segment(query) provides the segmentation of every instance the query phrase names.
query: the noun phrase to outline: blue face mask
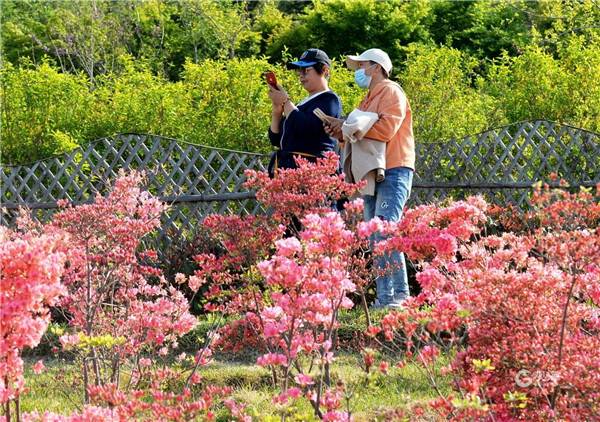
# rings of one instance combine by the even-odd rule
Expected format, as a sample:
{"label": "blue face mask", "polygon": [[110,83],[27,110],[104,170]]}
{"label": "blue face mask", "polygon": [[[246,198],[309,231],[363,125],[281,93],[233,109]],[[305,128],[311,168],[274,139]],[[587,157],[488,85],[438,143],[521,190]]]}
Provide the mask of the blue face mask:
{"label": "blue face mask", "polygon": [[365,74],[366,70],[369,69],[375,65],[375,64],[366,69],[362,68],[355,71],[354,75],[355,81],[360,88],[366,89],[368,88],[372,79],[372,77]]}

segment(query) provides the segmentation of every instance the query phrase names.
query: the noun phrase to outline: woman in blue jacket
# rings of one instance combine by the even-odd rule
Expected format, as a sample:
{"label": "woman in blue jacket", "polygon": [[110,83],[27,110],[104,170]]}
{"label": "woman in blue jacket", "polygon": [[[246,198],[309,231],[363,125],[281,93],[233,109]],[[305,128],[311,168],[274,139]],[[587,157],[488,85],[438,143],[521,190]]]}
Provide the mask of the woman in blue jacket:
{"label": "woman in blue jacket", "polygon": [[273,108],[269,136],[271,143],[279,149],[271,161],[268,172],[273,175],[277,168],[296,168],[294,157],[301,156],[313,162],[319,157],[324,157],[324,151],[333,151],[337,143],[336,139],[329,136],[325,131],[321,121],[312,111],[318,107],[326,115],[340,118],[342,110],[341,100],[328,86],[328,80],[331,67],[331,62],[326,53],[318,49],[309,49],[303,53],[298,61],[287,63],[287,68],[297,70],[302,86],[310,94],[295,105],[281,85],[269,86],[269,96],[272,101]]}

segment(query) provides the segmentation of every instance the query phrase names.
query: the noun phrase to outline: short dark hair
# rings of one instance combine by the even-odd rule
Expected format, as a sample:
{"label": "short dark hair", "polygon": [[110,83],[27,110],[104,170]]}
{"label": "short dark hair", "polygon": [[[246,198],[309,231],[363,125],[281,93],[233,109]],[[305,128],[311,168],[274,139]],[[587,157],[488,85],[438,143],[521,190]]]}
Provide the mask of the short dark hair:
{"label": "short dark hair", "polygon": [[[329,68],[326,64],[320,63],[316,63],[313,65],[312,66],[319,75],[323,75],[325,73],[325,69],[326,67]],[[327,77],[330,75],[328,74],[325,76]]]}

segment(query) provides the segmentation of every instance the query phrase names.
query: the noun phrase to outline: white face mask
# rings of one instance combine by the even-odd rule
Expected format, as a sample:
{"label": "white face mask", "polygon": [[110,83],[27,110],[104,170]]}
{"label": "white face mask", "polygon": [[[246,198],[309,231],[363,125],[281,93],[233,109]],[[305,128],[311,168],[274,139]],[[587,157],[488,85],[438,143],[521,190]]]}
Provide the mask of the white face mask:
{"label": "white face mask", "polygon": [[372,67],[376,65],[374,63],[373,65],[365,69],[363,68],[356,70],[354,74],[355,81],[360,88],[366,89],[368,88],[371,82],[372,78],[371,76],[367,76],[365,72]]}

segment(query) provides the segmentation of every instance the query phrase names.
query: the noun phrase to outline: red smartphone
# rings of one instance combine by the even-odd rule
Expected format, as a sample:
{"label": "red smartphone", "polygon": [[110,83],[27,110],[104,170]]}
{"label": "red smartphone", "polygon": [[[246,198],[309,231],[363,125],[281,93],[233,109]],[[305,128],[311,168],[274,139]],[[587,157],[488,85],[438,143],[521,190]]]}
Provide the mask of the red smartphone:
{"label": "red smartphone", "polygon": [[272,86],[277,89],[277,80],[275,74],[272,72],[268,72],[265,74],[265,78],[268,84]]}

